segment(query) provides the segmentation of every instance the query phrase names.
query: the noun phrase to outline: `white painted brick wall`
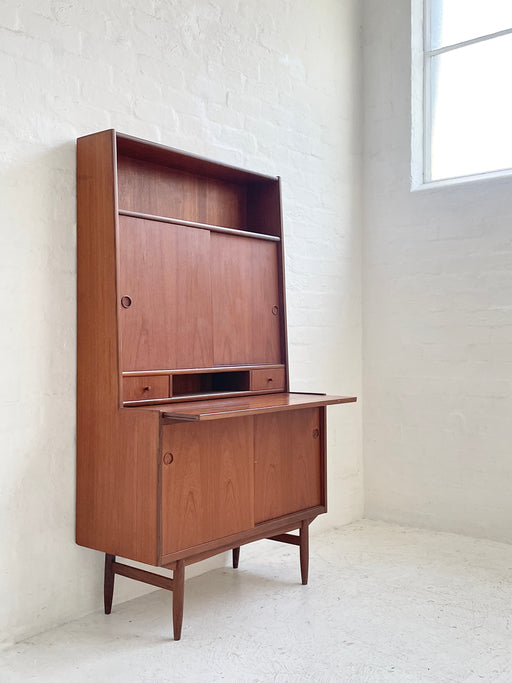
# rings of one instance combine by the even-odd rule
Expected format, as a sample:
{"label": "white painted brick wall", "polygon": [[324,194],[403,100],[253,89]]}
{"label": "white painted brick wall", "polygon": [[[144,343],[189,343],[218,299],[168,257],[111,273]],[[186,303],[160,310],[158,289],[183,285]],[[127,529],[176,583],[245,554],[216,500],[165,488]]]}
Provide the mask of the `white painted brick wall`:
{"label": "white painted brick wall", "polygon": [[[2,380],[0,384],[0,602],[1,640],[9,642],[100,607],[102,574],[100,554],[74,546],[75,328],[75,137],[108,127],[256,170],[282,176],[286,238],[290,353],[293,389],[359,394],[361,295],[359,201],[359,25],[357,0],[144,0],[25,0],[2,0],[0,11],[0,288]],[[330,513],[316,526],[342,524],[360,516],[362,508],[360,407],[330,408]],[[139,590],[120,579],[117,599],[133,595]]]}
{"label": "white painted brick wall", "polygon": [[410,193],[410,3],[406,0],[366,0],[364,19],[365,90],[364,181],[365,192],[364,279],[364,430],[366,514],[371,517],[512,542],[512,233],[512,179],[493,180]]}

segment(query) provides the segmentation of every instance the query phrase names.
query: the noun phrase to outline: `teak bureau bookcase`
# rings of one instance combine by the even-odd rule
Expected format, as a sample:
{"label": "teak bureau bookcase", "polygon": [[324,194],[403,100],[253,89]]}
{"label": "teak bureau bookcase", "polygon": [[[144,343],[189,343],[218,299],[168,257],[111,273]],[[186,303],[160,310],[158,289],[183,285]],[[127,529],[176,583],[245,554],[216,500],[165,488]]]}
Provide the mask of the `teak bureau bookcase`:
{"label": "teak bureau bookcase", "polygon": [[[354,397],[289,393],[280,192],[279,179],[238,169],[108,130],[80,138],[77,146],[78,298],[77,447],[77,543],[105,553],[105,612],[111,611],[115,573],[173,591],[174,638],[181,638],[185,565],[231,549],[236,568],[241,544],[265,538],[299,545],[302,583],[308,582],[308,526],[317,515],[326,511],[326,405],[356,401]],[[172,579],[119,562],[115,556],[172,570]]]}

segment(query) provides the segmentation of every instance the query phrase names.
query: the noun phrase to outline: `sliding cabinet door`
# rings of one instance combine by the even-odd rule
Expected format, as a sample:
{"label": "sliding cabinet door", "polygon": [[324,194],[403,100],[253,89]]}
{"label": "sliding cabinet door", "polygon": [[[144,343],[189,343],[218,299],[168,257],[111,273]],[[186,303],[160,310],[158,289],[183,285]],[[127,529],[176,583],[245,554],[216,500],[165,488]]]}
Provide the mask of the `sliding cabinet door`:
{"label": "sliding cabinet door", "polygon": [[253,436],[253,417],[244,417],[207,422],[177,424],[163,428],[161,513],[162,523],[162,555],[166,555],[235,533],[252,528],[254,524]]}
{"label": "sliding cabinet door", "polygon": [[218,233],[211,233],[211,261],[214,359],[215,365],[229,365],[267,363],[281,363],[280,338],[280,320],[278,278],[278,243],[257,239]]}
{"label": "sliding cabinet door", "polygon": [[321,436],[322,423],[320,409],[312,408],[255,416],[255,523],[277,518],[287,514],[325,504],[323,485],[323,440]]}
{"label": "sliding cabinet door", "polygon": [[156,221],[121,216],[119,228],[119,272],[118,301],[122,371],[209,367],[213,364],[211,286],[209,266],[210,231],[184,227]]}

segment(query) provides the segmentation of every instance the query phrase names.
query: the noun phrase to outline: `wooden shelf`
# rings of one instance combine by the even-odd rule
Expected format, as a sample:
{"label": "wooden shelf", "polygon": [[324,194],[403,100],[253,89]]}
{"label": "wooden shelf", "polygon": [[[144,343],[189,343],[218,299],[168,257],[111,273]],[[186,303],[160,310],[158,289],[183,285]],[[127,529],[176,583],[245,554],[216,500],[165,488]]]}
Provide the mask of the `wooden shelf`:
{"label": "wooden shelf", "polygon": [[170,398],[156,399],[149,401],[147,399],[134,401],[125,401],[123,405],[126,407],[142,407],[147,406],[160,407],[163,405],[169,405],[170,402],[181,404],[183,402],[196,402],[200,400],[206,400],[221,399],[229,397],[235,397],[251,395],[249,391],[240,391],[218,392],[212,391],[193,394],[179,394]]}
{"label": "wooden shelf", "polygon": [[222,366],[195,368],[164,369],[152,370],[147,370],[125,371],[122,373],[123,377],[153,375],[165,375],[170,374],[174,375],[187,374],[216,373],[221,372],[233,372],[247,370],[270,370],[285,367],[281,364],[250,364],[246,365],[238,365]]}
{"label": "wooden shelf", "polygon": [[276,242],[280,242],[280,238],[276,236],[234,228],[227,227],[190,221],[163,216],[119,209],[119,214],[125,216],[166,223],[188,227],[203,229],[215,232],[230,234],[245,237]]}

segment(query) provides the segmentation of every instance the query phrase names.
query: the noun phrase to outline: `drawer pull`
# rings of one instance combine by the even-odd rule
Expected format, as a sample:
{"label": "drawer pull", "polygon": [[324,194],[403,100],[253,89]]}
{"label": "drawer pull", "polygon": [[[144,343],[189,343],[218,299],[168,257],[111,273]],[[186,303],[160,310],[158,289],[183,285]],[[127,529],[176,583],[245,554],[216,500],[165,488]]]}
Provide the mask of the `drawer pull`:
{"label": "drawer pull", "polygon": [[279,307],[276,305],[275,304],[272,308],[272,314],[275,316],[277,316],[279,312]]}
{"label": "drawer pull", "polygon": [[130,307],[132,303],[132,301],[131,297],[127,296],[123,296],[121,299],[121,303],[122,307],[126,309]]}
{"label": "drawer pull", "polygon": [[145,392],[150,391],[152,387],[149,385],[144,387],[143,386],[143,391]]}
{"label": "drawer pull", "polygon": [[314,439],[318,439],[320,435],[320,430],[317,428],[315,428],[312,434]]}
{"label": "drawer pull", "polygon": [[168,465],[172,463],[174,458],[173,459],[173,454],[170,452],[166,452],[163,457],[163,461],[165,465]]}

